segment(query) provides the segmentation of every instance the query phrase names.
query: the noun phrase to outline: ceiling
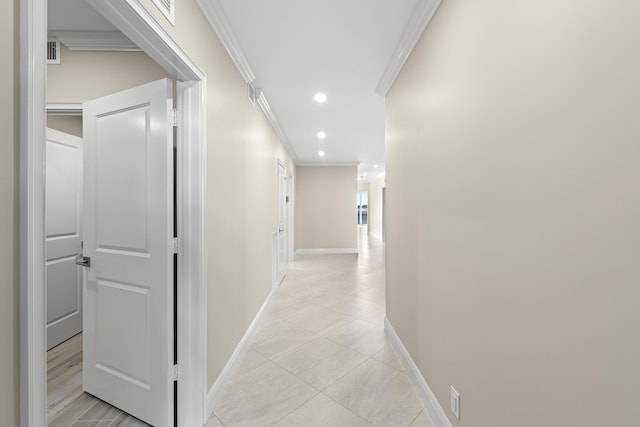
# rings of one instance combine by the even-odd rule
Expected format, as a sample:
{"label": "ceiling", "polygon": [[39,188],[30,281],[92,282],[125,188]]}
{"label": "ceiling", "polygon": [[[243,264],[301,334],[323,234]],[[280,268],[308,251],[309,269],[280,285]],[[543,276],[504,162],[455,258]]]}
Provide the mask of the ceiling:
{"label": "ceiling", "polygon": [[[244,56],[255,75],[254,86],[262,90],[293,152],[293,157],[299,165],[322,164],[330,165],[357,164],[359,179],[368,182],[384,173],[384,98],[376,93],[376,88],[419,0],[329,0],[317,1],[279,0],[205,0],[218,3]],[[112,31],[116,29],[83,0],[49,0],[49,30]],[[326,93],[327,101],[321,104],[314,101],[316,92]],[[321,141],[317,132],[324,132],[327,136]]]}
{"label": "ceiling", "polygon": [[58,30],[65,31],[117,31],[117,28],[105,19],[92,7],[83,0],[48,0],[48,28],[49,32]]}

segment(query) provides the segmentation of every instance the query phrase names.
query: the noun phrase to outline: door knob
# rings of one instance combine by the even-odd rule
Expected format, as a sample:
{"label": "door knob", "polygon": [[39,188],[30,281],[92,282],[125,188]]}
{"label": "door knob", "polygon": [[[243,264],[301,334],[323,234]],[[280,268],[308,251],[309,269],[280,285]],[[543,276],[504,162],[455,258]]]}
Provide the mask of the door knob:
{"label": "door knob", "polygon": [[86,257],[81,254],[77,254],[76,257],[76,264],[85,267],[90,267],[91,262],[90,257]]}

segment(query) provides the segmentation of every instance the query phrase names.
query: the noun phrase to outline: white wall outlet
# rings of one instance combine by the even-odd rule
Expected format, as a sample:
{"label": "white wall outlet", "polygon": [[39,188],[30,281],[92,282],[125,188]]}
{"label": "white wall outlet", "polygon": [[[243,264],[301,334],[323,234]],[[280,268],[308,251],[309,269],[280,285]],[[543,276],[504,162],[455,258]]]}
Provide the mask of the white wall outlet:
{"label": "white wall outlet", "polygon": [[452,412],[455,416],[458,421],[460,418],[460,396],[453,386],[451,386],[450,401],[450,408]]}

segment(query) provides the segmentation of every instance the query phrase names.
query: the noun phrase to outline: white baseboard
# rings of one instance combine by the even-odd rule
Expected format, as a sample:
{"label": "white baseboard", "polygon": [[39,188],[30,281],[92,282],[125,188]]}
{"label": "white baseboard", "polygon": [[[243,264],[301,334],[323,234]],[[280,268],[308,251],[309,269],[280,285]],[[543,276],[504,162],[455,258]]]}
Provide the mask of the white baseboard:
{"label": "white baseboard", "polygon": [[400,338],[395,331],[389,320],[385,317],[384,325],[386,334],[401,360],[409,377],[417,391],[422,401],[424,406],[431,417],[436,427],[452,427],[452,425],[420,371],[404,346]]}
{"label": "white baseboard", "polygon": [[210,418],[223,393],[230,376],[244,352],[248,346],[249,340],[255,328],[272,299],[274,294],[275,288],[270,293],[242,338],[215,382],[207,394],[206,411],[207,419]]}
{"label": "white baseboard", "polygon": [[358,248],[315,248],[311,249],[296,249],[296,255],[311,254],[359,254]]}

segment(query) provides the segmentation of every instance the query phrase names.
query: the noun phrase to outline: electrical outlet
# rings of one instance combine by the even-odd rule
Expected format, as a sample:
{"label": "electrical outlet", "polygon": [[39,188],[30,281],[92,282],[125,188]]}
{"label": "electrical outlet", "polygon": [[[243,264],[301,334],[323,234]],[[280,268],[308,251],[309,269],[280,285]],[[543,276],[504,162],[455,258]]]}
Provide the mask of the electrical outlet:
{"label": "electrical outlet", "polygon": [[450,408],[452,412],[455,416],[458,421],[460,418],[460,396],[453,386],[451,386],[450,403]]}

